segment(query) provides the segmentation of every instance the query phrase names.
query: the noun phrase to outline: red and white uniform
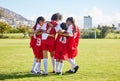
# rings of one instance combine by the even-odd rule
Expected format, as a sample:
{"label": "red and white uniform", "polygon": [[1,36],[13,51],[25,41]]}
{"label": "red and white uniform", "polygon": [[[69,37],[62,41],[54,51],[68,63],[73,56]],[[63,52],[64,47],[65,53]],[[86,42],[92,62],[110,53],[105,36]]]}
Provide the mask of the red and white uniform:
{"label": "red and white uniform", "polygon": [[76,33],[70,32],[73,31],[73,25],[71,25],[68,27],[68,31],[66,31],[72,33],[73,36],[68,37],[68,52],[69,58],[75,58],[76,57],[78,53],[78,49],[77,49],[79,41],[80,36],[80,32],[78,26],[77,29]]}
{"label": "red and white uniform", "polygon": [[[42,34],[38,34],[40,35],[36,35],[36,43],[35,48],[36,58],[41,59],[43,59],[42,46]],[[42,28],[42,25],[41,27],[38,23],[36,29],[37,30]],[[43,27],[45,25],[46,26],[44,23]]]}
{"label": "red and white uniform", "polygon": [[55,53],[54,58],[56,59],[63,60],[67,60],[68,58],[68,52],[67,47],[68,37],[66,37],[62,35],[58,35],[56,40]]}
{"label": "red and white uniform", "polygon": [[[53,52],[55,48],[55,37],[52,37],[48,36],[47,38],[43,40],[42,38],[42,50],[48,50],[49,52]],[[58,25],[56,21],[52,21],[50,22],[54,27],[53,28],[49,27],[48,23],[47,26],[42,29],[45,30],[47,31],[47,34],[51,34],[55,36],[56,35],[56,31],[55,27]]]}
{"label": "red and white uniform", "polygon": [[[33,51],[35,58],[42,59],[43,58],[42,49],[42,45],[41,41],[42,35],[41,34],[39,35],[33,34],[35,35],[31,37],[30,46],[33,50]],[[34,31],[35,31],[42,28],[43,27],[38,24],[33,27]]]}

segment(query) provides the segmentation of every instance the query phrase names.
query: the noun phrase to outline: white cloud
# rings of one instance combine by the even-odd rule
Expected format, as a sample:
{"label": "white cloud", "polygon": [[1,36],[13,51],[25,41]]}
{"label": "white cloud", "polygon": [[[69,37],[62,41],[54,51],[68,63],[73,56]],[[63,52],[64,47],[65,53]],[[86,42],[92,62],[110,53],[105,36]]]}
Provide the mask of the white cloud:
{"label": "white cloud", "polygon": [[99,24],[102,25],[107,25],[111,26],[112,24],[116,24],[117,26],[117,23],[120,23],[120,12],[117,12],[106,14],[101,10],[99,8],[95,7],[91,8],[93,9],[85,8],[84,7],[84,12],[88,15],[92,16],[93,21],[93,25],[96,26]]}
{"label": "white cloud", "polygon": [[[116,12],[107,14],[100,9],[96,7],[91,8],[93,9],[88,8],[84,8],[83,11],[84,14],[82,16],[80,15],[76,15],[76,13],[72,13],[71,15],[71,13],[67,13],[66,11],[66,13],[62,13],[63,17],[63,21],[64,23],[67,17],[71,17],[71,16],[75,18],[76,22],[77,25],[81,28],[83,28],[83,16],[87,16],[88,15],[92,16],[93,22],[93,26],[97,26],[98,24],[103,25],[107,25],[112,26],[110,25],[115,24],[117,26],[118,23],[120,23],[120,12]],[[38,16],[43,16],[47,19],[46,20],[50,21],[51,15],[54,13],[41,13],[43,14],[38,15],[40,14],[31,17],[27,17],[28,19],[33,20],[35,21]]]}

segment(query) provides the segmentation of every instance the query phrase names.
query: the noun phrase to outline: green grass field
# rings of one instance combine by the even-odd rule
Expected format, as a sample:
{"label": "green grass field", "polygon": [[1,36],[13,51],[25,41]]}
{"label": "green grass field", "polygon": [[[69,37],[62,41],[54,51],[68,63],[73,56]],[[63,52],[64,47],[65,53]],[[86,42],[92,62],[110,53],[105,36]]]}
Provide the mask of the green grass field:
{"label": "green grass field", "polygon": [[[0,39],[0,80],[3,81],[120,81],[120,40],[116,39],[95,39],[97,40],[91,39],[82,39],[80,40],[79,49],[79,54],[77,58],[76,57],[76,62],[80,67],[79,71],[75,74],[67,74],[60,76],[49,73],[49,76],[46,77],[38,75],[31,75],[30,72],[33,61],[33,55],[32,51],[29,47],[29,39]],[[65,62],[63,71],[65,71],[69,69],[70,68],[70,64],[69,64],[66,62]],[[49,72],[53,70],[52,69],[50,58],[49,61]],[[42,64],[42,68],[43,70],[43,66]]]}

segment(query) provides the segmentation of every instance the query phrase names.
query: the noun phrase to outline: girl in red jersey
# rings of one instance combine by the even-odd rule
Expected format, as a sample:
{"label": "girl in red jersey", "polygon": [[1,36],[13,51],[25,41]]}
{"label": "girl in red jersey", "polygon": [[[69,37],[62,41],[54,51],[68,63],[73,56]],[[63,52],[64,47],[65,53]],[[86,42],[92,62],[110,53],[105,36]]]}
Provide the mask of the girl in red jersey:
{"label": "girl in red jersey", "polygon": [[36,29],[36,27],[37,23],[33,28],[31,33],[30,36],[31,37],[30,40],[30,48],[32,48],[34,56],[34,62],[31,70],[31,74],[35,72],[33,71],[36,63],[36,56],[35,49],[36,41],[36,37],[34,33],[33,33]]}
{"label": "girl in red jersey", "polygon": [[42,17],[38,17],[36,23],[35,27],[34,25],[33,38],[35,38],[31,40],[31,47],[33,48],[34,54],[36,59],[33,65],[31,73],[35,74],[38,73],[36,74],[41,74],[40,66],[41,64],[41,60],[43,57],[41,46],[41,34],[42,32],[37,33],[39,29],[40,30],[44,24],[45,20],[44,17],[40,16]]}
{"label": "girl in red jersey", "polygon": [[73,17],[69,17],[68,19],[67,17],[66,23],[68,27],[67,33],[68,32],[69,32],[73,34],[73,36],[69,37],[68,40],[68,53],[69,57],[68,61],[72,66],[72,68],[68,71],[66,72],[69,73],[76,73],[79,67],[79,66],[75,64],[75,60],[74,60],[78,53],[78,49],[77,49],[79,41],[80,36],[80,32],[78,27],[75,25],[75,21]]}
{"label": "girl in red jersey", "polygon": [[43,58],[44,68],[44,73],[45,71],[44,75],[48,75],[48,70],[47,65],[48,67],[47,63],[48,65],[48,52],[49,50],[52,62],[53,68],[53,73],[55,70],[55,61],[53,55],[54,57],[55,40],[56,30],[56,26],[58,25],[58,21],[61,20],[61,15],[58,13],[57,13],[53,14],[53,16],[51,18],[51,22],[50,22],[53,26],[54,27],[50,27],[47,23],[47,26],[44,28],[43,28],[46,32],[46,33],[50,35],[54,35],[54,37],[49,36],[42,40],[42,44],[43,56],[44,60]]}
{"label": "girl in red jersey", "polygon": [[[56,47],[55,52],[54,58],[56,59],[56,74],[62,74],[62,70],[64,65],[63,62],[63,60],[67,60],[68,59],[68,55],[67,44],[67,38],[69,37],[62,35],[64,34],[59,33],[61,34],[58,33],[58,35],[56,39],[56,44],[55,49]],[[66,31],[67,30],[66,23],[61,23],[60,27],[61,27],[62,30]],[[59,70],[58,68],[59,65]]]}

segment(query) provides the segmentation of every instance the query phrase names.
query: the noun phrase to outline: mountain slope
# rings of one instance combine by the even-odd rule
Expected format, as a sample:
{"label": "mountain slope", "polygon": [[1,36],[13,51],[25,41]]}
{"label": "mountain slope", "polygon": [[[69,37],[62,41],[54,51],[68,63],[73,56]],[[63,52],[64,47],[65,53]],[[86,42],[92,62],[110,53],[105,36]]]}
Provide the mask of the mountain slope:
{"label": "mountain slope", "polygon": [[34,23],[33,21],[29,20],[18,14],[8,9],[1,7],[0,8],[0,21],[5,22],[11,25],[12,26],[16,27],[20,25],[32,26]]}

